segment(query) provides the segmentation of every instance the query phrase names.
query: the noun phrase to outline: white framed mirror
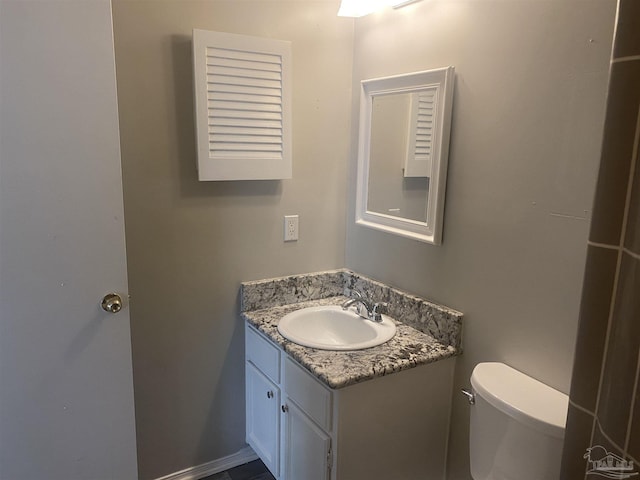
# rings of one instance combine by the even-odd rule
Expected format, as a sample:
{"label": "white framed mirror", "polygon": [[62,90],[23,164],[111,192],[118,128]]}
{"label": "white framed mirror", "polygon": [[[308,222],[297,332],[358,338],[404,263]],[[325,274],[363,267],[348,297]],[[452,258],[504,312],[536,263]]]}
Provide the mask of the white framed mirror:
{"label": "white framed mirror", "polygon": [[361,94],[356,206],[356,223],[373,228],[437,245],[441,244],[454,81],[454,66],[361,81]]}

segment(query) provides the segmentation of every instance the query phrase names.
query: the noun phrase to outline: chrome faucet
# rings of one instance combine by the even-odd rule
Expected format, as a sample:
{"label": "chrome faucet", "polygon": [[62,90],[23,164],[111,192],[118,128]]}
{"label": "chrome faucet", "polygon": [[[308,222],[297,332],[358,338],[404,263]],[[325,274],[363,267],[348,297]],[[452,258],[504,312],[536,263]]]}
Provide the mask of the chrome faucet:
{"label": "chrome faucet", "polygon": [[356,313],[363,318],[371,320],[378,323],[382,322],[382,314],[386,314],[388,305],[386,302],[374,302],[367,300],[361,292],[355,289],[351,291],[356,296],[346,301],[342,304],[342,309],[345,310],[354,305],[356,305]]}

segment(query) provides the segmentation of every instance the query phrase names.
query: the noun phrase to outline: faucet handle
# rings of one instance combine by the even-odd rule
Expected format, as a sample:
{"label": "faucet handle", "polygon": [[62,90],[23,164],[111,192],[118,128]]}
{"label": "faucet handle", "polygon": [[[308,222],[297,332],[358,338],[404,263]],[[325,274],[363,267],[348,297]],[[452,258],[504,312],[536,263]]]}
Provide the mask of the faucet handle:
{"label": "faucet handle", "polygon": [[388,305],[390,305],[386,302],[376,302],[373,306],[371,313],[372,319],[376,322],[382,322],[382,314],[387,314],[388,310]]}

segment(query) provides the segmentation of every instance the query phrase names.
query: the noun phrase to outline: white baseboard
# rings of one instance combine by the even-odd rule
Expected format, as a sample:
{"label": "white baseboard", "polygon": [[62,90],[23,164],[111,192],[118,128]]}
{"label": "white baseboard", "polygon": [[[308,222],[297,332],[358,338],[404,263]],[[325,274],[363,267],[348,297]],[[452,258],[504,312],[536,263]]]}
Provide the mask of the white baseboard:
{"label": "white baseboard", "polygon": [[233,454],[204,464],[192,467],[161,477],[155,480],[198,480],[203,478],[244,464],[259,458],[251,448],[248,446]]}

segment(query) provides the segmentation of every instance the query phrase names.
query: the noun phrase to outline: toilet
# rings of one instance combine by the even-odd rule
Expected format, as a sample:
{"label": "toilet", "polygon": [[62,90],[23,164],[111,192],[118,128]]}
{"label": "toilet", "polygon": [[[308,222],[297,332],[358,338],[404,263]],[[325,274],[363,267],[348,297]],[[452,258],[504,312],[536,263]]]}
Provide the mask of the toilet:
{"label": "toilet", "polygon": [[472,392],[466,392],[470,399],[470,457],[471,475],[474,480],[559,480],[560,467],[568,403],[568,396],[502,363],[479,363],[474,369],[471,378]]}

